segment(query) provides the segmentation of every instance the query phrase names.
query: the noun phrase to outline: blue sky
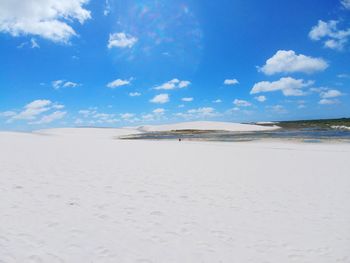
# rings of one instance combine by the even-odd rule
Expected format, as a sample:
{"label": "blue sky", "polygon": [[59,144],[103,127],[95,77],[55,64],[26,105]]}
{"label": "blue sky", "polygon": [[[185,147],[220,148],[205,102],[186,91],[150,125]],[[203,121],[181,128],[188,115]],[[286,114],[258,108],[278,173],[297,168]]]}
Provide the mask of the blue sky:
{"label": "blue sky", "polygon": [[82,126],[124,126],[199,120],[215,120],[241,122],[346,117],[350,117],[350,0],[289,1],[225,0],[218,1],[202,0],[165,1],[147,0],[132,1],[128,0],[89,1],[85,0],[11,0],[0,0],[0,24],[1,66],[0,83],[0,129],[31,130],[49,127]]}

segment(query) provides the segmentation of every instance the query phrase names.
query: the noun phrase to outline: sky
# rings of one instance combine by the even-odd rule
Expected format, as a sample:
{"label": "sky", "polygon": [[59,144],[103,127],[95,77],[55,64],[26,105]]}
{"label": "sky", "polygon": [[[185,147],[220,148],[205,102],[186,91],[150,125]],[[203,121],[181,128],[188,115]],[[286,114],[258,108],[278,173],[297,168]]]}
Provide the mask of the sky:
{"label": "sky", "polygon": [[203,120],[247,122],[350,117],[350,0],[313,0],[303,1],[281,0],[175,0],[171,1],[161,0],[0,0],[0,130],[32,130],[55,127],[72,127],[81,126],[116,127]]}

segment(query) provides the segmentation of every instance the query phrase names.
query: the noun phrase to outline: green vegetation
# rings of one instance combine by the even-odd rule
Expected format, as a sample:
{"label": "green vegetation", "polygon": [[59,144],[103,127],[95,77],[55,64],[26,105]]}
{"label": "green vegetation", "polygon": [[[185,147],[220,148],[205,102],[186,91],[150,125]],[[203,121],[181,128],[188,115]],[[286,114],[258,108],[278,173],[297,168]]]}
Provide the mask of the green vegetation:
{"label": "green vegetation", "polygon": [[339,119],[326,119],[308,120],[288,121],[274,122],[276,123],[270,124],[263,124],[263,126],[269,126],[276,125],[284,129],[308,129],[306,128],[315,129],[331,129],[331,126],[345,126],[350,127],[350,118],[343,118]]}

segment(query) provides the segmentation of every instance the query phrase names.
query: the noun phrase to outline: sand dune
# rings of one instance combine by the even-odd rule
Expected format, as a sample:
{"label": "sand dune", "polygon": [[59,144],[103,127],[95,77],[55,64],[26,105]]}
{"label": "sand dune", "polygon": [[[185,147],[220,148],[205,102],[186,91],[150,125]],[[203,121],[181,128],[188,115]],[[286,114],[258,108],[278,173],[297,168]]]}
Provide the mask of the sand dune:
{"label": "sand dune", "polygon": [[245,131],[259,131],[274,130],[280,128],[277,126],[271,126],[271,127],[259,125],[245,124],[225,122],[201,121],[195,122],[187,122],[172,124],[162,125],[142,126],[138,128],[139,131],[146,132],[162,131],[179,130],[211,130],[232,131],[242,132]]}
{"label": "sand dune", "polygon": [[319,263],[340,262],[350,262],[350,180],[350,144],[303,144],[280,142],[249,142],[240,143],[156,141],[132,141],[113,139],[117,135],[129,132],[124,129],[54,129],[31,134],[0,132],[0,262],[160,262],[257,262],[290,263],[315,262]]}

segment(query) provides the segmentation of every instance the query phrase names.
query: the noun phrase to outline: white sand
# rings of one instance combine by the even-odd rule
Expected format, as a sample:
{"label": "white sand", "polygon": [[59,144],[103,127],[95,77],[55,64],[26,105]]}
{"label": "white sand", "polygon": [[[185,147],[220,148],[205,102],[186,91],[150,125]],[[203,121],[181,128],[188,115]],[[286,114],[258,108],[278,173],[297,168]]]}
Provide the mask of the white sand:
{"label": "white sand", "polygon": [[0,132],[0,262],[47,262],[51,263],[60,262],[144,262],[186,262],[234,262],[313,263],[350,262],[350,144],[307,144],[267,142],[235,143],[156,141],[125,141],[112,139],[113,135],[126,134],[126,130],[92,129],[57,129],[41,131],[41,135]]}
{"label": "white sand", "polygon": [[152,126],[142,126],[138,128],[139,131],[144,132],[166,131],[175,130],[191,130],[189,129],[198,130],[210,130],[233,131],[241,132],[246,131],[261,131],[274,130],[280,128],[277,126],[266,126],[246,124],[234,123],[225,122],[199,121],[194,122],[187,122],[172,124]]}

